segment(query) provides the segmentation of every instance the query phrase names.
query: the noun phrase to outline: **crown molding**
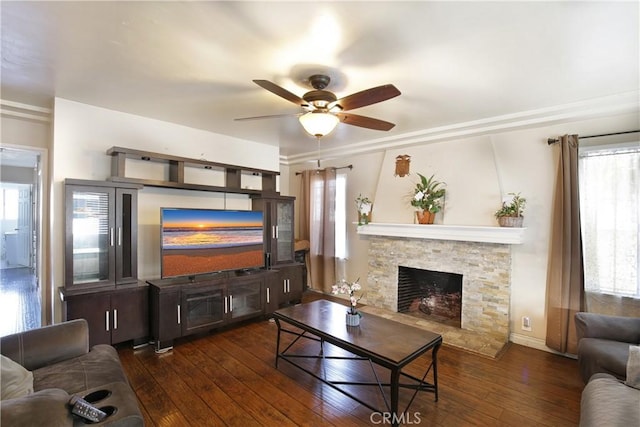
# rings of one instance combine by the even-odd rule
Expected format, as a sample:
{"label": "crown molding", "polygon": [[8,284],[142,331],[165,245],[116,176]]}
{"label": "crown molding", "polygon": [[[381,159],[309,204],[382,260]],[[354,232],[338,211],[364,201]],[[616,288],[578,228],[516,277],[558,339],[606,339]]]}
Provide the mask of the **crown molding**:
{"label": "crown molding", "polygon": [[1,99],[0,100],[0,115],[5,116],[45,122],[51,122],[52,109],[48,108]]}
{"label": "crown molding", "polygon": [[640,111],[640,91],[632,91],[619,94],[582,101],[488,118],[442,126],[355,143],[345,147],[311,151],[290,156],[280,156],[280,164],[285,165],[290,165],[312,161],[322,158],[330,158],[363,154],[436,142],[530,128],[595,118],[636,112]]}

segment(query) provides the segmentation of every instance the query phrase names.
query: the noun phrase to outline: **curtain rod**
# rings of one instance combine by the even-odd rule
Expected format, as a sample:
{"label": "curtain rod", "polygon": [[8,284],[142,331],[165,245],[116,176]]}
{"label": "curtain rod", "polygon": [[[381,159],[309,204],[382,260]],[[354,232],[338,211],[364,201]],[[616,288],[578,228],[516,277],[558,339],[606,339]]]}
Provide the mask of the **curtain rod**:
{"label": "curtain rod", "polygon": [[[337,167],[335,168],[336,170],[341,169],[347,169],[351,170],[353,169],[353,165],[346,165],[348,166]],[[296,172],[295,175],[300,175],[303,173],[301,172]],[[321,169],[317,169],[315,170],[319,170]]]}
{"label": "curtain rod", "polygon": [[[610,136],[627,134],[634,133],[639,133],[640,131],[640,130],[632,130],[634,131],[629,131],[610,133],[596,135],[584,136],[579,136],[579,139],[585,139],[599,137]],[[559,142],[559,138],[549,138],[547,141],[549,146],[556,143]]]}

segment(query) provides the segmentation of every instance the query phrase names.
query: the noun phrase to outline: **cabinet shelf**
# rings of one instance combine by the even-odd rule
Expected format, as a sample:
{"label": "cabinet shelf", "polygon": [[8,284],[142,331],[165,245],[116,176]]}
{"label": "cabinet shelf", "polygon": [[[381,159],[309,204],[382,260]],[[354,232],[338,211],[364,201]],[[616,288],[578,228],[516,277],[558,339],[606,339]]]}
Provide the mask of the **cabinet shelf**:
{"label": "cabinet shelf", "polygon": [[[254,195],[273,194],[278,194],[276,190],[276,178],[280,172],[266,170],[182,157],[120,147],[113,147],[106,151],[112,158],[111,176],[109,180],[115,182],[137,184],[147,186],[188,190],[193,190]],[[127,159],[147,161],[169,165],[169,175],[168,180],[158,180],[126,177],[126,163]],[[200,168],[217,170],[224,172],[225,186],[215,186],[185,182],[185,168]],[[241,188],[241,176],[244,171],[262,177],[262,190]]]}
{"label": "cabinet shelf", "polygon": [[110,181],[114,182],[131,183],[139,184],[145,186],[165,188],[188,190],[192,190],[213,192],[234,193],[240,194],[259,195],[263,193],[261,190],[234,188],[219,186],[213,186],[200,184],[182,183],[167,181],[132,178],[128,178],[114,177],[110,177]]}

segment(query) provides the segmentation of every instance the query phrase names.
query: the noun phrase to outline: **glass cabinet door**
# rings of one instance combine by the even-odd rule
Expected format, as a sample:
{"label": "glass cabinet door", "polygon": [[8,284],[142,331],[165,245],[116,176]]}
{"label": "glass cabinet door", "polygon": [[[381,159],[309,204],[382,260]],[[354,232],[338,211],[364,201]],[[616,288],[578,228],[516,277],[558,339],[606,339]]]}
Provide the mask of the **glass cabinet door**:
{"label": "glass cabinet door", "polygon": [[181,321],[183,334],[196,332],[199,330],[206,331],[225,321],[224,285],[219,285],[198,289],[191,289],[182,293],[182,305],[181,309],[183,312]]}
{"label": "glass cabinet door", "polygon": [[67,277],[65,277],[66,286],[77,287],[101,286],[113,281],[111,266],[114,262],[115,257],[114,244],[114,222],[113,215],[115,190],[108,188],[102,189],[98,188],[75,186],[66,186],[66,222],[67,234],[66,251]]}
{"label": "glass cabinet door", "polygon": [[230,284],[229,289],[229,305],[232,320],[247,316],[259,314],[263,312],[262,283],[261,279],[238,282]]}
{"label": "glass cabinet door", "polygon": [[116,262],[115,279],[116,285],[131,283],[137,282],[137,263],[138,265],[137,253],[137,190],[117,188],[116,193],[115,240],[115,258]]}
{"label": "glass cabinet door", "polygon": [[276,261],[278,263],[293,261],[294,257],[293,248],[294,238],[293,223],[294,209],[293,202],[289,201],[276,201],[277,232],[276,239],[277,240]]}

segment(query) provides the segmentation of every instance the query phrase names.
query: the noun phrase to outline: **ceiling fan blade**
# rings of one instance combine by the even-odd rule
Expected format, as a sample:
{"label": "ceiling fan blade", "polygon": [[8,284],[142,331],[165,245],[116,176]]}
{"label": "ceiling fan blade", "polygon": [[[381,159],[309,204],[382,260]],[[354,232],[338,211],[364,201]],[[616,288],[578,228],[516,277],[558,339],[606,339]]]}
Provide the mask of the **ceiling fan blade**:
{"label": "ceiling fan blade", "polygon": [[253,80],[254,83],[267,90],[297,105],[304,107],[308,106],[307,102],[298,96],[279,86],[269,81],[265,80]]}
{"label": "ceiling fan blade", "polygon": [[381,120],[369,117],[348,113],[335,113],[342,123],[376,130],[387,131],[393,128],[395,124]]}
{"label": "ceiling fan blade", "polygon": [[245,121],[262,119],[266,119],[282,117],[297,116],[298,116],[304,113],[291,113],[287,114],[281,114],[269,115],[257,116],[238,118],[234,118],[234,121]]}
{"label": "ceiling fan blade", "polygon": [[401,93],[393,84],[387,84],[358,92],[347,96],[336,101],[329,105],[329,109],[337,105],[341,107],[343,111],[351,110],[384,101],[400,95]]}

